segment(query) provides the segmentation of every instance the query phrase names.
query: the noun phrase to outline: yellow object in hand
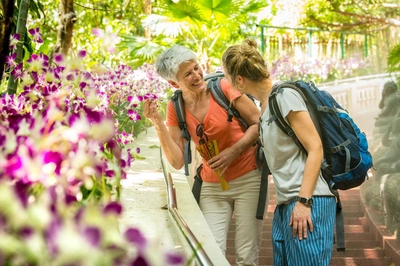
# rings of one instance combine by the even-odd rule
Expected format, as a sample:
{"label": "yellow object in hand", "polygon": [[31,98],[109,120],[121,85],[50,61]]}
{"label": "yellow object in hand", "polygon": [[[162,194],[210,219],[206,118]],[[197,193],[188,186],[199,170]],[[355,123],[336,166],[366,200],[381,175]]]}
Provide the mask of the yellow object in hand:
{"label": "yellow object in hand", "polygon": [[[229,185],[228,184],[224,178],[225,177],[221,176],[221,170],[217,170],[216,172],[218,176],[220,179],[221,187],[223,191],[229,189]],[[217,155],[219,154],[219,150],[218,145],[216,140],[213,140],[213,151],[216,152],[212,155]]]}
{"label": "yellow object in hand", "polygon": [[[211,140],[206,143],[198,145],[196,148],[204,159],[208,161],[209,160],[213,157],[219,154],[219,150],[218,145],[216,140]],[[229,189],[229,185],[221,174],[221,170],[217,170],[216,173],[220,179],[221,187],[223,191]]]}
{"label": "yellow object in hand", "polygon": [[228,184],[224,178],[224,177],[220,175],[221,170],[217,170],[217,172],[216,172],[218,176],[220,179],[221,187],[223,191],[229,189],[229,185]]}

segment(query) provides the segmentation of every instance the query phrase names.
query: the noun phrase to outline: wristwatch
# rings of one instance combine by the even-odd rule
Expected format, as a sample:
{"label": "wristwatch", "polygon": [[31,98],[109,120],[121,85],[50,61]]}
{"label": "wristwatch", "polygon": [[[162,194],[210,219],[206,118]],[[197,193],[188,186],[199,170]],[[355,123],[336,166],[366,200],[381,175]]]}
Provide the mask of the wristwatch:
{"label": "wristwatch", "polygon": [[304,204],[309,207],[311,207],[313,204],[313,199],[310,197],[303,197],[297,196],[296,199],[296,201],[300,202]]}

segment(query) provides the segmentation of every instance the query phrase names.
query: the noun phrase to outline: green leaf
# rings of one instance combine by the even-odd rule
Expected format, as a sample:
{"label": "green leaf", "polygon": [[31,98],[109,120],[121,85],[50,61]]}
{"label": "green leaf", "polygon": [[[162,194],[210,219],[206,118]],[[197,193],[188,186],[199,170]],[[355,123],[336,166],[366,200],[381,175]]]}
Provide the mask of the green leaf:
{"label": "green leaf", "polygon": [[37,1],[37,4],[39,9],[43,14],[44,15],[45,15],[44,8],[44,6],[41,2]]}
{"label": "green leaf", "polygon": [[34,0],[30,0],[30,4],[29,7],[30,11],[31,11],[38,16],[37,17],[37,18],[41,18],[38,6],[37,5]]}
{"label": "green leaf", "polygon": [[392,48],[389,53],[388,58],[388,71],[392,73],[395,72],[399,72],[400,70],[400,44],[398,44]]}
{"label": "green leaf", "polygon": [[52,48],[51,45],[53,44],[52,42],[48,40],[44,40],[43,44],[40,46],[39,51],[43,53],[44,54],[48,54],[50,53]]}
{"label": "green leaf", "polygon": [[33,52],[33,50],[31,38],[29,37],[27,29],[25,31],[24,45],[31,55]]}
{"label": "green leaf", "polygon": [[201,1],[196,1],[201,8],[202,13],[208,18],[211,19],[215,19],[219,21],[222,21],[228,19],[229,15],[231,14],[232,8],[232,0],[199,0]]}
{"label": "green leaf", "polygon": [[135,153],[132,153],[132,157],[137,160],[144,160],[147,158],[142,156],[141,156]]}
{"label": "green leaf", "polygon": [[150,42],[148,44],[140,48],[135,51],[136,56],[142,58],[147,61],[152,61],[154,60],[156,55],[162,50],[160,46],[157,44]]}
{"label": "green leaf", "polygon": [[164,47],[159,44],[155,42],[149,41],[146,38],[121,34],[121,43],[117,46],[122,49],[124,48],[128,50],[131,56],[135,57],[141,61],[146,62],[151,62],[155,59],[156,55],[160,53]]}
{"label": "green leaf", "polygon": [[172,14],[174,18],[182,20],[186,19],[190,19],[196,21],[204,21],[204,20],[201,15],[199,8],[195,5],[190,3],[187,4],[180,2],[176,4],[175,8],[171,10],[171,14]]}

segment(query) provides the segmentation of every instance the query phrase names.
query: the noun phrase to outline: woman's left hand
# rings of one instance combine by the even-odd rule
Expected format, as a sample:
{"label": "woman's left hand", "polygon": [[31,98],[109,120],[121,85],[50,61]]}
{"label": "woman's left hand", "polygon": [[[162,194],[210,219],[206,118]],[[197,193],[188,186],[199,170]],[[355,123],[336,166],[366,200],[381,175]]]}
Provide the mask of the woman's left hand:
{"label": "woman's left hand", "polygon": [[308,207],[303,204],[299,202],[297,202],[294,207],[292,213],[290,220],[290,224],[288,225],[292,226],[293,235],[294,239],[297,235],[299,239],[299,240],[306,239],[307,237],[307,230],[309,229],[310,233],[312,233],[313,229],[313,225],[311,217],[311,207]]}
{"label": "woman's left hand", "polygon": [[219,174],[223,175],[226,170],[232,162],[236,157],[235,153],[233,152],[231,148],[228,148],[224,150],[217,155],[212,158],[207,162],[213,171],[221,170],[221,173]]}

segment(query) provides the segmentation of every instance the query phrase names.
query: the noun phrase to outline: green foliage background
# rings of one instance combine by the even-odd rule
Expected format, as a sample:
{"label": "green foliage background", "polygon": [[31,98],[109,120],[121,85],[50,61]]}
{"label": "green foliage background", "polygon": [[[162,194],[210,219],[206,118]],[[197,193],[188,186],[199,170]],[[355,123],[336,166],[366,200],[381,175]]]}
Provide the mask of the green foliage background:
{"label": "green foliage background", "polygon": [[[367,1],[361,0],[318,0],[314,1],[302,0],[161,0],[154,1],[144,0],[120,0],[114,1],[92,0],[75,0],[74,4],[77,20],[74,29],[73,46],[70,52],[72,56],[83,49],[90,53],[86,63],[90,65],[99,62],[112,67],[119,64],[127,64],[135,68],[146,62],[152,63],[157,55],[165,48],[177,43],[186,45],[197,51],[201,64],[207,72],[213,71],[219,66],[222,53],[230,45],[238,43],[249,36],[260,42],[260,31],[259,24],[295,27],[310,27],[325,30],[313,32],[320,42],[338,42],[341,32],[368,34],[369,55],[377,66],[377,71],[381,72],[394,68],[386,65],[388,53],[399,42],[400,6],[397,0],[371,0]],[[31,27],[40,27],[45,42],[39,49],[47,54],[55,45],[59,21],[59,0],[31,0],[31,9],[27,24]],[[94,28],[104,29],[108,26],[121,38],[117,53],[106,53],[101,47],[101,43],[92,33]],[[301,31],[276,29],[268,31],[271,36],[280,36],[283,40],[298,38],[307,39],[307,32]],[[277,51],[273,51],[265,56],[270,61],[277,59],[286,51],[287,47],[280,47]],[[364,35],[346,35],[346,44],[350,45],[355,40],[363,43]],[[26,48],[29,50],[29,39]],[[306,47],[303,54],[307,53]],[[393,64],[393,59],[388,62]]]}

